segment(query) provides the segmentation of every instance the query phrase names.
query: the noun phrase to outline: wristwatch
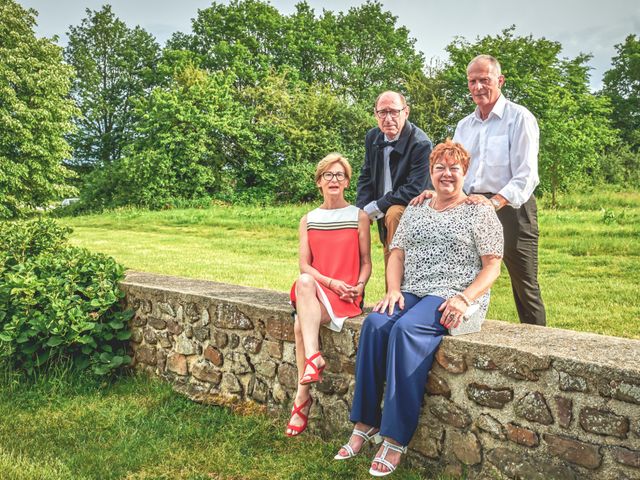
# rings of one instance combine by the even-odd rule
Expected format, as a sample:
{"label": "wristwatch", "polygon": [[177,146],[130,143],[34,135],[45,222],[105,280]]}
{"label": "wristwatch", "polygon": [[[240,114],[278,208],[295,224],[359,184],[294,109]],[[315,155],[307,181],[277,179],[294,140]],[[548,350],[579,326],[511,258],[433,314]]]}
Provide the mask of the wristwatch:
{"label": "wristwatch", "polygon": [[501,202],[497,199],[494,197],[493,196],[490,200],[491,203],[496,211],[500,209],[501,205]]}

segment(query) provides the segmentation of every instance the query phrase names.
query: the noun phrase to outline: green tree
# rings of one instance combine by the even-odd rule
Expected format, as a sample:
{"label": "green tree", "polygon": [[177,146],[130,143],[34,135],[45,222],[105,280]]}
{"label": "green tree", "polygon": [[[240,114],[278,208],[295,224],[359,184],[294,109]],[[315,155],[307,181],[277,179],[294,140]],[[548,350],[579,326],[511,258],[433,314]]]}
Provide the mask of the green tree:
{"label": "green tree", "polygon": [[376,95],[387,89],[401,90],[403,85],[410,76],[421,71],[424,65],[424,58],[422,53],[415,50],[415,39],[411,38],[406,27],[396,25],[397,17],[382,9],[382,5],[376,1],[368,1],[360,6],[350,8],[346,14],[340,13],[337,17],[334,31],[331,38],[337,43],[336,47],[338,67],[335,80],[336,85],[343,88],[349,97],[372,108]]}
{"label": "green tree", "polygon": [[[329,86],[315,84],[309,85],[304,82],[290,79],[286,74],[272,74],[257,87],[246,90],[243,101],[252,106],[253,114],[251,125],[259,148],[233,166],[233,175],[238,180],[234,188],[247,197],[283,201],[309,201],[316,198],[318,193],[313,177],[317,162],[330,152],[337,151],[345,155],[350,161],[354,170],[354,179],[357,179],[364,155],[364,133],[375,124],[370,109],[349,103],[333,93]],[[352,187],[350,194],[355,193]]]}
{"label": "green tree", "polygon": [[319,17],[306,2],[299,2],[293,15],[285,16],[272,6],[261,0],[233,0],[227,5],[215,3],[210,7],[199,11],[197,18],[192,22],[192,34],[176,33],[166,46],[173,50],[190,50],[199,56],[202,67],[212,71],[234,71],[239,89],[257,86],[261,80],[274,71],[284,72],[306,82],[330,85],[337,93],[346,95],[350,100],[370,105],[381,90],[390,88],[399,89],[409,76],[421,70],[424,62],[423,55],[415,50],[415,42],[405,27],[397,26],[397,17],[384,10],[379,2],[369,2],[337,14],[326,9]]}
{"label": "green tree", "polygon": [[634,34],[627,36],[624,43],[615,45],[617,53],[612,59],[612,68],[604,74],[604,86],[602,91],[611,101],[613,109],[612,115],[613,125],[620,130],[622,139],[633,151],[640,152],[640,39]]}
{"label": "green tree", "polygon": [[49,201],[70,193],[70,189],[65,185],[66,179],[71,174],[61,163],[69,156],[71,150],[63,137],[73,129],[71,118],[76,112],[73,102],[68,98],[71,84],[72,69],[62,63],[62,51],[50,39],[36,38],[34,31],[36,11],[26,10],[12,0],[0,0],[0,218],[17,216],[22,208],[46,205]]}
{"label": "green tree", "polygon": [[293,14],[285,19],[286,25],[285,29],[287,50],[287,56],[281,61],[291,67],[288,73],[290,77],[294,72],[298,73],[298,78],[308,84],[314,83],[338,87],[336,80],[338,68],[337,44],[333,36],[336,29],[336,17],[332,11],[325,10],[322,16],[316,17],[314,10],[305,2],[301,2],[295,5],[296,10]]}
{"label": "green tree", "polygon": [[82,202],[94,208],[131,204],[155,208],[162,207],[177,199],[200,199],[210,197],[221,190],[224,169],[237,158],[245,156],[244,148],[252,148],[254,140],[248,128],[249,122],[243,106],[235,100],[236,93],[233,87],[234,77],[208,73],[195,67],[187,67],[178,73],[169,86],[154,88],[147,99],[140,99],[136,105],[136,113],[140,118],[135,131],[135,139],[119,160],[92,175],[82,193]]}
{"label": "green tree", "polygon": [[100,11],[86,10],[87,17],[77,26],[71,26],[68,33],[69,41],[65,51],[65,60],[77,70],[73,88],[73,95],[82,113],[77,119],[77,131],[68,138],[74,150],[74,161],[78,164],[92,164],[105,165],[119,159],[125,146],[131,142],[135,120],[133,100],[147,93],[157,81],[156,68],[160,53],[160,49],[153,36],[138,26],[131,29],[114,15],[110,5],[105,5]]}
{"label": "green tree", "polygon": [[515,25],[495,37],[485,36],[472,44],[463,38],[456,38],[447,48],[451,61],[441,74],[449,85],[447,90],[448,100],[458,121],[475,108],[466,86],[466,66],[471,59],[481,53],[493,55],[500,61],[506,80],[503,92],[507,98],[525,106],[536,116],[540,129],[540,143],[539,166],[541,183],[539,190],[552,193],[554,205],[558,191],[568,190],[593,174],[604,149],[614,141],[615,134],[608,117],[610,108],[607,100],[590,93],[587,61],[591,56],[582,54],[573,59],[560,58],[561,44],[544,38],[534,39],[531,35],[521,37],[514,35]]}
{"label": "green tree", "polygon": [[454,112],[454,106],[448,99],[449,84],[442,74],[444,66],[439,64],[429,65],[425,71],[412,74],[407,80],[403,88],[406,94],[407,100],[410,105],[410,120],[428,133],[434,144],[440,143],[448,137],[453,137],[454,128],[459,117],[457,111]]}
{"label": "green tree", "polygon": [[276,8],[260,0],[233,0],[227,5],[214,2],[211,6],[198,11],[198,15],[192,22],[192,34],[177,33],[167,42],[167,48],[174,50],[190,50],[199,56],[202,67],[212,72],[218,71],[233,72],[236,76],[236,87],[255,86],[285,55],[286,50],[284,30],[284,18]]}

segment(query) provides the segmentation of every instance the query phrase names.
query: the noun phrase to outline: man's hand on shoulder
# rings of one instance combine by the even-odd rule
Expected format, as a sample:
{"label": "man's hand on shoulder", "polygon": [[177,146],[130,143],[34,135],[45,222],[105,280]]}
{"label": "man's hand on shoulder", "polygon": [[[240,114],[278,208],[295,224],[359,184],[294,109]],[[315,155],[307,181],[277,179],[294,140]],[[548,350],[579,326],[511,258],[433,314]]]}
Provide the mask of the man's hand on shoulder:
{"label": "man's hand on shoulder", "polygon": [[472,194],[467,197],[466,204],[475,204],[473,205],[482,204],[487,205],[492,207],[497,211],[503,207],[509,204],[508,200],[501,195],[497,194],[490,198],[486,198],[485,196],[476,194]]}
{"label": "man's hand on shoulder", "polygon": [[493,205],[490,199],[482,195],[476,194],[472,194],[467,197],[467,198],[465,202],[466,204],[475,205],[482,204],[487,205],[493,207]]}
{"label": "man's hand on shoulder", "polygon": [[509,202],[506,198],[499,194],[495,194],[490,200],[490,201],[492,205],[495,209],[497,211],[509,204]]}
{"label": "man's hand on shoulder", "polygon": [[412,199],[409,203],[410,206],[415,206],[422,205],[426,199],[434,198],[436,195],[435,191],[431,190],[425,190],[417,196]]}

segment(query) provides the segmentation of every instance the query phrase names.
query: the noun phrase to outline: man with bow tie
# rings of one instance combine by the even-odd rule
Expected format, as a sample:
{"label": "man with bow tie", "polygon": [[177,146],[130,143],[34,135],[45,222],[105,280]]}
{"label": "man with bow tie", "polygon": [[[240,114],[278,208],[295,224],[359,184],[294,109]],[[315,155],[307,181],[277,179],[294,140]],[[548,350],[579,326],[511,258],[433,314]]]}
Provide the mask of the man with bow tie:
{"label": "man with bow tie", "polygon": [[422,130],[407,120],[410,110],[403,95],[392,91],[386,91],[379,95],[375,103],[374,113],[379,126],[368,131],[365,141],[365,160],[358,180],[356,205],[367,213],[371,221],[377,220],[379,233],[384,249],[385,269],[390,252],[388,247],[396,230],[403,212],[410,200],[425,189],[433,189],[429,173],[429,158],[432,148],[432,142]]}

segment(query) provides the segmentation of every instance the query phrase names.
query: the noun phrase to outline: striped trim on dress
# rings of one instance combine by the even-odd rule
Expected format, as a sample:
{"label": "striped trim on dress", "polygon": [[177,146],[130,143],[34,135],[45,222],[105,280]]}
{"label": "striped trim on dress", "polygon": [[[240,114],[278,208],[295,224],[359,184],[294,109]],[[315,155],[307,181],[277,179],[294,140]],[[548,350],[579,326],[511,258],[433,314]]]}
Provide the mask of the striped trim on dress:
{"label": "striped trim on dress", "polygon": [[307,230],[329,230],[352,229],[358,229],[358,221],[343,221],[341,222],[322,223],[314,222],[307,222]]}

